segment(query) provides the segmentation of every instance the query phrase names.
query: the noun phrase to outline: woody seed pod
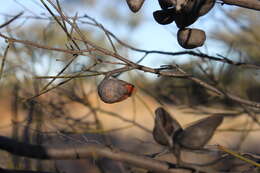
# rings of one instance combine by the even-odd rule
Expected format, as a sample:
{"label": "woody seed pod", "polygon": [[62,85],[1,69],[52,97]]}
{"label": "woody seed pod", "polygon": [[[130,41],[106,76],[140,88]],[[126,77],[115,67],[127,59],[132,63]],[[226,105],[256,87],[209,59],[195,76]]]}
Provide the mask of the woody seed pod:
{"label": "woody seed pod", "polygon": [[183,28],[185,29],[180,29],[177,34],[178,41],[179,45],[186,49],[191,49],[202,46],[204,43],[206,39],[206,37],[205,32],[203,30],[187,28]]}
{"label": "woody seed pod", "polygon": [[[184,129],[182,129],[181,125],[166,111],[162,108],[161,107],[157,109],[156,109],[155,113],[156,115],[155,119],[155,123],[153,131],[153,136],[156,142],[162,145],[169,146],[169,143],[167,137],[170,137],[172,141],[171,143],[173,143],[173,147],[178,147],[178,146],[182,148],[194,150],[203,148],[204,146],[210,139],[213,135],[217,127],[221,124],[223,120],[223,116],[219,115],[211,116],[200,120],[196,122],[188,127]],[[167,136],[163,135],[166,134]]]}
{"label": "woody seed pod", "polygon": [[173,142],[169,142],[168,139],[172,140],[172,138],[175,134],[177,131],[181,131],[182,129],[179,123],[173,118],[172,118],[170,114],[161,107],[160,107],[156,109],[155,113],[156,115],[154,124],[153,135],[154,140],[159,144],[168,146],[170,145],[168,144]]}
{"label": "woody seed pod", "polygon": [[168,9],[168,8],[173,6],[174,5],[173,0],[158,0],[159,4],[162,9]]}
{"label": "woody seed pod", "polygon": [[172,23],[175,19],[174,12],[173,14],[171,10],[159,10],[154,12],[153,11],[153,16],[157,23],[161,24],[162,25],[166,25]]}
{"label": "woody seed pod", "polygon": [[181,163],[181,153],[182,149],[195,150],[202,149],[204,146],[210,139],[213,135],[217,127],[221,124],[223,120],[223,116],[217,115],[208,117],[198,121],[193,124],[185,129],[181,127],[177,120],[176,120],[166,111],[162,108],[158,108],[155,112],[156,116],[155,119],[155,123],[153,131],[153,137],[156,142],[162,145],[168,146],[176,157],[177,163]]}
{"label": "woody seed pod", "polygon": [[181,146],[187,149],[192,149],[194,150],[203,148],[204,146],[210,139],[213,135],[217,127],[221,124],[223,120],[223,116],[215,115],[216,116],[211,116],[207,118],[205,118],[201,120],[196,122],[192,125],[188,127],[181,133],[175,138]]}
{"label": "woody seed pod", "polygon": [[144,2],[144,0],[126,0],[129,7],[132,12],[138,12],[142,6]]}
{"label": "woody seed pod", "polygon": [[178,28],[182,29],[194,23],[198,18],[198,16],[196,15],[192,15],[188,13],[179,13],[175,15],[175,22]]}
{"label": "woody seed pod", "polygon": [[102,82],[98,85],[98,93],[102,101],[103,101],[106,103],[114,103],[122,101],[130,97],[134,89],[134,85],[131,84],[121,80],[114,78],[107,78],[105,77]]}
{"label": "woody seed pod", "polygon": [[202,16],[209,12],[214,6],[215,4],[215,0],[204,0],[206,1],[202,1],[204,2],[201,6],[199,10],[199,16]]}

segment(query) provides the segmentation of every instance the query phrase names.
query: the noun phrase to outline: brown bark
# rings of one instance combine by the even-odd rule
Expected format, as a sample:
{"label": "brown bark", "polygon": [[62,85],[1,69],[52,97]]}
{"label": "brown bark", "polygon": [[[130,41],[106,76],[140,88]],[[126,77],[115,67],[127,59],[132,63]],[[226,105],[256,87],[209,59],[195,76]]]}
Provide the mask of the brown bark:
{"label": "brown bark", "polygon": [[[21,142],[17,142],[17,141],[0,135],[0,149],[4,150],[10,153],[15,155],[37,159],[47,160],[68,160],[83,159],[88,157],[99,158],[109,158],[113,160],[119,161],[130,164],[134,166],[146,169],[151,171],[155,171],[163,172],[172,173],[176,172],[177,166],[174,164],[160,161],[144,156],[122,151],[118,149],[110,147],[97,144],[86,144],[81,146],[73,147],[69,146],[52,147],[40,145],[34,145]],[[191,167],[180,167],[179,165],[178,169],[183,169],[191,171],[194,171],[195,169]]]}
{"label": "brown bark", "polygon": [[245,8],[256,10],[260,11],[260,0],[222,0],[224,4],[239,6]]}

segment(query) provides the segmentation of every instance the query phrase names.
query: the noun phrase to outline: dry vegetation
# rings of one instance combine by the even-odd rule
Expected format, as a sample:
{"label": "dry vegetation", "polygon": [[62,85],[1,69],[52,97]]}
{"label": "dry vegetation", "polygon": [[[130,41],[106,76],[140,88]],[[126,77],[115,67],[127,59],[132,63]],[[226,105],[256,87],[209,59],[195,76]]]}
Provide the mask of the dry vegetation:
{"label": "dry vegetation", "polygon": [[[125,172],[257,172],[260,166],[259,153],[259,115],[258,80],[251,80],[252,74],[259,69],[257,49],[252,50],[239,44],[234,51],[243,50],[240,57],[247,57],[233,60],[231,56],[211,56],[205,53],[193,50],[178,52],[164,52],[156,50],[145,50],[134,47],[118,38],[115,33],[108,30],[100,23],[88,15],[78,16],[68,16],[59,0],[39,0],[40,4],[47,14],[29,16],[22,13],[13,16],[7,14],[8,20],[0,26],[0,36],[5,42],[1,42],[1,64],[0,73],[1,87],[0,110],[1,114],[0,129],[0,147],[3,156],[0,161],[0,172],[36,172]],[[217,128],[208,134],[209,138],[213,137],[207,144],[195,149],[188,149],[180,145],[180,134],[184,134],[186,127],[195,127],[190,138],[190,142],[197,141],[204,138],[203,133],[211,130],[209,126],[198,125],[204,117],[222,116],[225,122],[216,124],[208,119],[211,124]],[[187,55],[197,57],[196,61],[185,64],[177,64],[173,62],[155,69],[140,63],[151,54],[156,54],[170,56]],[[169,9],[174,1],[167,2],[166,9],[162,9],[159,15],[164,15],[165,10],[174,21],[177,14],[185,19],[190,15],[190,11],[178,11],[178,6],[185,1],[179,0],[175,5],[177,11]],[[155,115],[165,117],[154,112],[161,106],[171,114],[168,122],[155,121]],[[242,0],[238,2],[226,1],[222,2],[258,10],[259,2],[248,2]],[[162,138],[168,140],[168,144],[164,146],[158,145],[153,129],[156,123],[159,127]],[[127,2],[134,12],[138,11],[142,6],[144,1],[128,1]],[[138,62],[131,60],[129,51],[137,52],[144,55]],[[228,44],[232,44],[233,37],[226,37],[223,33],[214,35]],[[12,24],[22,20],[26,21],[35,20],[39,25],[23,23],[14,28]],[[144,72],[157,75],[159,80],[153,81],[143,75]],[[177,121],[185,129],[174,133],[176,127],[170,121]],[[116,85],[109,84],[107,90],[102,90],[103,84],[111,78]],[[252,35],[258,32],[239,25],[237,26]],[[177,25],[181,29],[191,24],[178,20]],[[202,14],[197,11],[196,16],[189,20],[195,22]],[[255,45],[257,41],[248,36],[248,41]],[[180,150],[183,163],[180,161],[177,154]],[[214,61],[223,65],[216,68]],[[233,14],[225,13],[232,18]],[[257,5],[252,8],[252,3]],[[139,23],[135,21],[133,25]]]}

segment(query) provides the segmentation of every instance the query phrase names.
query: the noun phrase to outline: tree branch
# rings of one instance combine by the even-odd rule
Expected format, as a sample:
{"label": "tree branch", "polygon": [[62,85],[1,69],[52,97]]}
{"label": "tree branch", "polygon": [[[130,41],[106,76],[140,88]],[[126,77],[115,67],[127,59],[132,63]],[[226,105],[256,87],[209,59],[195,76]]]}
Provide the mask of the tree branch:
{"label": "tree branch", "polygon": [[18,18],[24,13],[22,12],[20,12],[20,13],[16,15],[6,22],[0,25],[0,28],[2,28],[8,25]]}
{"label": "tree branch", "polygon": [[80,146],[74,147],[61,146],[57,147],[52,147],[40,145],[34,145],[21,142],[17,142],[17,141],[0,135],[0,149],[4,150],[10,153],[15,155],[37,159],[48,160],[66,160],[83,159],[89,157],[100,158],[104,157],[109,158],[113,160],[124,162],[132,165],[152,171],[157,171],[161,172],[172,173],[176,172],[176,169],[183,169],[191,171],[195,171],[197,169],[190,167],[182,166],[178,166],[172,163],[164,162],[147,157],[122,151],[118,149],[110,147],[97,144],[88,144]]}
{"label": "tree branch", "polygon": [[233,5],[241,7],[255,10],[260,11],[260,0],[222,0],[223,4]]}
{"label": "tree branch", "polygon": [[7,169],[0,168],[0,172],[3,173],[50,173],[52,172],[48,172],[36,171],[22,170]]}

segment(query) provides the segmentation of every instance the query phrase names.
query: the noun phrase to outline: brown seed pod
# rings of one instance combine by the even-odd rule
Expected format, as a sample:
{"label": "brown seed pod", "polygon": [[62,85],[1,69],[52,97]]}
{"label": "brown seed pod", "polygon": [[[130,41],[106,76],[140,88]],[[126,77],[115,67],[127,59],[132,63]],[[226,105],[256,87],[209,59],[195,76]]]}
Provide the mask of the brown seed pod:
{"label": "brown seed pod", "polygon": [[175,21],[178,28],[184,28],[192,24],[199,18],[198,11],[200,0],[189,0],[188,2],[187,0],[185,6],[182,7],[180,12],[176,13],[176,19]]}
{"label": "brown seed pod", "polygon": [[172,138],[175,134],[177,131],[181,131],[182,129],[179,123],[165,110],[161,107],[160,107],[156,109],[155,114],[156,114],[155,119],[153,133],[153,137],[156,142],[162,145],[169,146],[169,142],[170,144],[174,141],[169,141],[169,139],[172,140]]}
{"label": "brown seed pod", "polygon": [[114,78],[109,78],[105,77],[102,82],[98,85],[98,93],[102,101],[103,101],[106,103],[114,103],[122,101],[130,97],[135,87],[131,84],[121,80]]}
{"label": "brown seed pod", "polygon": [[209,12],[214,6],[215,4],[215,0],[204,0],[202,5],[200,6],[199,13],[198,12],[199,16],[202,16]]}
{"label": "brown seed pod", "polygon": [[203,119],[186,128],[183,132],[179,133],[175,138],[180,145],[185,148],[194,150],[203,148],[204,146],[210,139],[213,135],[217,127],[221,124],[223,120],[223,116],[215,115],[217,116],[212,116]]}
{"label": "brown seed pod", "polygon": [[215,3],[215,0],[188,0],[184,6],[182,6],[181,10],[178,12],[176,12],[175,22],[176,22],[177,27],[182,28],[180,29],[187,27],[195,22],[200,16],[204,15],[210,11],[213,7]]}
{"label": "brown seed pod", "polygon": [[156,142],[163,145],[170,147],[177,159],[177,163],[181,162],[181,149],[195,150],[202,149],[205,145],[210,139],[213,135],[217,127],[221,124],[223,120],[223,116],[219,115],[212,116],[198,121],[191,125],[185,129],[182,129],[181,125],[166,111],[160,107],[155,110],[156,117],[155,115],[155,122],[153,132],[153,137]]}
{"label": "brown seed pod", "polygon": [[173,14],[171,10],[159,10],[154,12],[153,11],[153,16],[157,23],[161,24],[162,25],[166,25],[172,23],[175,19],[174,12]]}
{"label": "brown seed pod", "polygon": [[134,13],[139,11],[142,6],[144,2],[144,0],[126,0],[129,7],[132,12],[134,12]]}
{"label": "brown seed pod", "polygon": [[204,31],[199,29],[183,28],[185,29],[180,29],[177,34],[178,41],[179,45],[186,49],[191,49],[202,46],[204,43],[206,39],[206,36]]}
{"label": "brown seed pod", "polygon": [[168,9],[168,8],[173,6],[174,5],[173,0],[158,0],[159,4],[162,9]]}
{"label": "brown seed pod", "polygon": [[198,17],[199,16],[190,14],[184,13],[179,13],[181,14],[176,14],[175,17],[175,22],[178,28],[182,29],[194,23],[198,18]]}
{"label": "brown seed pod", "polygon": [[213,135],[217,127],[221,124],[223,120],[223,116],[219,115],[211,116],[198,121],[183,130],[181,126],[176,119],[175,119],[165,110],[161,107],[160,107],[156,109],[155,114],[156,114],[154,127],[153,132],[153,136],[156,142],[162,145],[169,146],[169,136],[172,141],[170,142],[173,143],[173,147],[177,147],[180,146],[181,148],[192,149],[200,149],[204,147],[204,146],[210,139]]}

